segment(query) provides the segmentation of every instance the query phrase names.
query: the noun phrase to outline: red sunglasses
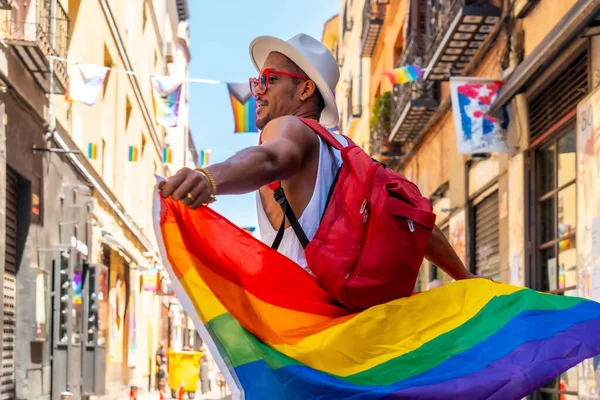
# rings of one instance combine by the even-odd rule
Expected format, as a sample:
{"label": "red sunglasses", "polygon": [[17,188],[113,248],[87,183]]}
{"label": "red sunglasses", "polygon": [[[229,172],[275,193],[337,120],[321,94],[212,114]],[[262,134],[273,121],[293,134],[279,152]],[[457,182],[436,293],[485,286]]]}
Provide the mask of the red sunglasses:
{"label": "red sunglasses", "polygon": [[253,96],[262,95],[266,93],[268,89],[268,85],[270,78],[271,74],[276,75],[282,75],[301,79],[308,82],[309,78],[297,74],[270,69],[266,68],[260,75],[259,78],[250,78],[249,81],[250,91]]}

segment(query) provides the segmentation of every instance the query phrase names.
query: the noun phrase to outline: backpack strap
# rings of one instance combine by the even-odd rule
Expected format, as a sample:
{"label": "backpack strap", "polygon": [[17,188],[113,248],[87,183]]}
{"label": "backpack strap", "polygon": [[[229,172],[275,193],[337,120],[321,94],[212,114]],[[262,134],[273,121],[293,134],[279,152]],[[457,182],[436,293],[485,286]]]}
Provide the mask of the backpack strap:
{"label": "backpack strap", "polygon": [[304,249],[309,245],[309,241],[306,235],[294,213],[285,195],[283,188],[280,185],[274,192],[274,197],[281,207],[284,215],[279,229],[275,239],[271,247],[276,250],[279,248],[285,231],[285,220],[287,218],[301,244]]}
{"label": "backpack strap", "polygon": [[[336,149],[341,151],[343,149],[343,145],[336,139],[330,131],[323,126],[317,121],[312,119],[303,118],[299,117],[300,120],[309,127],[319,136],[330,146]],[[349,145],[351,142],[348,138]]]}

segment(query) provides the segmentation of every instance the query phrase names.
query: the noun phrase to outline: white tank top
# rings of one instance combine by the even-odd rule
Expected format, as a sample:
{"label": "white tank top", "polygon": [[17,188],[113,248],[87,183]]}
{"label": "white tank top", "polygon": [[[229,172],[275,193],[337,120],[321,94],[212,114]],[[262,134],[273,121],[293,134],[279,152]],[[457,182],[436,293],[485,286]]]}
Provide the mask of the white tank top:
{"label": "white tank top", "polygon": [[[298,220],[304,231],[308,239],[312,240],[316,232],[325,209],[330,188],[337,172],[342,163],[341,154],[339,150],[331,148],[319,137],[320,145],[319,162],[316,181],[312,196],[307,206]],[[278,251],[298,264],[312,274],[312,272],[307,266],[304,250],[292,227],[288,227],[285,231],[280,245]],[[257,202],[258,222],[261,239],[264,243],[271,245],[275,239],[277,232],[272,226],[264,210],[259,192],[257,192]],[[338,135],[334,135],[343,146],[347,146],[347,140],[342,136]]]}

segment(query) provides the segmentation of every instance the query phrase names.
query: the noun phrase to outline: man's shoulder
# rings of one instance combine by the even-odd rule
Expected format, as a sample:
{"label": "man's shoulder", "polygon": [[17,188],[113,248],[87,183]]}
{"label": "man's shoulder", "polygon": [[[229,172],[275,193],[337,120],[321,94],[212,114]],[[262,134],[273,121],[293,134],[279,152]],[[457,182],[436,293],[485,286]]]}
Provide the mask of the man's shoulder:
{"label": "man's shoulder", "polygon": [[[276,118],[270,121],[264,128],[262,132],[262,140],[265,141],[269,139],[273,139],[279,137],[286,137],[290,139],[306,140],[315,136],[311,128],[307,125],[298,117],[289,115]],[[306,135],[310,133],[314,135]]]}

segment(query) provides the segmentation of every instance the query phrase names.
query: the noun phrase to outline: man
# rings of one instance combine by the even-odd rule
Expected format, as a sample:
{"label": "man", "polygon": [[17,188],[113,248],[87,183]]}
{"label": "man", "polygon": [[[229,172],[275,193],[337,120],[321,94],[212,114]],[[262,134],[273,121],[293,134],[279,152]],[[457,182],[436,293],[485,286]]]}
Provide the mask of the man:
{"label": "man", "polygon": [[[260,74],[259,78],[250,80],[252,91],[257,100],[257,128],[262,129],[260,145],[245,149],[224,162],[198,171],[185,168],[159,186],[163,196],[182,202],[192,209],[215,200],[215,195],[240,194],[258,190],[257,203],[260,233],[263,241],[268,244],[272,243],[283,218],[283,212],[273,197],[273,190],[267,185],[280,181],[290,205],[309,240],[314,236],[325,208],[329,190],[341,161],[339,151],[329,148],[299,117],[313,119],[328,127],[335,126],[338,121],[338,112],[333,92],[339,79],[339,70],[336,60],[326,47],[309,35],[299,34],[287,42],[273,37],[259,37],[250,44],[250,56]],[[427,247],[426,258],[457,280],[472,278],[440,230],[436,226]],[[307,270],[303,248],[292,229],[286,229],[278,250]],[[348,143],[339,135],[338,139],[344,146]]]}
{"label": "man", "polygon": [[166,365],[167,361],[165,344],[164,340],[161,339],[155,355],[156,373],[156,386],[158,390],[165,385],[166,371]]}

